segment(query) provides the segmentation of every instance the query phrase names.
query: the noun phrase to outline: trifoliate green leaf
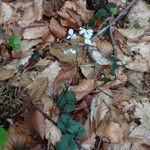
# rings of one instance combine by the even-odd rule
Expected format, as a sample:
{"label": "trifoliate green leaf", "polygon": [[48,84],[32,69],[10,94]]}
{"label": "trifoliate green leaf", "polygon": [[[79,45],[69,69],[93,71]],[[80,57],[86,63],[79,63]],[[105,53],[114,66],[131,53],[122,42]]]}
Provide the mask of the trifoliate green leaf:
{"label": "trifoliate green leaf", "polygon": [[39,52],[35,51],[32,57],[33,60],[38,61],[41,59],[41,54]]}
{"label": "trifoliate green leaf", "polygon": [[99,9],[95,15],[95,18],[98,19],[106,19],[109,15],[107,11],[105,9],[101,8],[102,9]]}
{"label": "trifoliate green leaf", "polygon": [[71,120],[72,122],[72,119],[69,115],[65,114],[61,114],[61,115],[58,120],[57,125],[58,123],[58,128],[61,129],[62,132],[67,132],[68,130],[68,125],[69,127]]}
{"label": "trifoliate green leaf", "polygon": [[66,112],[72,112],[73,111],[75,107],[74,103],[68,103],[64,105],[63,110]]}
{"label": "trifoliate green leaf", "polygon": [[85,135],[85,130],[82,124],[73,120],[72,120],[69,126],[68,127],[68,132],[71,134],[76,135],[74,136],[80,135],[81,136]]}
{"label": "trifoliate green leaf", "polygon": [[66,135],[63,135],[60,141],[56,143],[56,150],[76,150],[77,148],[77,146],[74,140],[72,135],[68,134],[64,134]]}
{"label": "trifoliate green leaf", "polygon": [[88,25],[90,28],[94,28],[96,20],[94,17],[91,17],[88,21]]}
{"label": "trifoliate green leaf", "polygon": [[8,132],[3,128],[0,128],[0,148],[4,147],[6,143],[6,140],[8,136]]}
{"label": "trifoliate green leaf", "polygon": [[9,45],[14,49],[16,49],[14,50],[20,49],[21,44],[21,40],[19,36],[15,35],[16,36],[10,36],[8,40]]}

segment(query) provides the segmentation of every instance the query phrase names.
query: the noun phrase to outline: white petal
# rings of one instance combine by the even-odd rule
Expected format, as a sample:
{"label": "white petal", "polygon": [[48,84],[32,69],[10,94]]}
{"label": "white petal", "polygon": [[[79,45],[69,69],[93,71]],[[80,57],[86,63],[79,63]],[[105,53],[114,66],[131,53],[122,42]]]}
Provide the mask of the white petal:
{"label": "white petal", "polygon": [[90,39],[86,39],[84,40],[85,44],[91,45],[91,40]]}
{"label": "white petal", "polygon": [[63,53],[66,55],[72,55],[76,54],[76,50],[75,50],[71,48],[72,49],[65,50]]}
{"label": "white petal", "polygon": [[69,35],[73,35],[74,33],[73,29],[69,29],[68,32]]}
{"label": "white petal", "polygon": [[67,39],[70,39],[71,38],[70,34],[68,37],[67,35]]}
{"label": "white petal", "polygon": [[86,39],[91,39],[92,35],[91,35],[86,32],[85,31],[84,36]]}
{"label": "white petal", "polygon": [[79,30],[80,30],[79,33],[80,34],[82,35],[83,34],[86,32],[86,29],[80,27]]}
{"label": "white petal", "polygon": [[75,35],[74,33],[71,38],[72,39],[76,39],[77,37],[76,33]]}

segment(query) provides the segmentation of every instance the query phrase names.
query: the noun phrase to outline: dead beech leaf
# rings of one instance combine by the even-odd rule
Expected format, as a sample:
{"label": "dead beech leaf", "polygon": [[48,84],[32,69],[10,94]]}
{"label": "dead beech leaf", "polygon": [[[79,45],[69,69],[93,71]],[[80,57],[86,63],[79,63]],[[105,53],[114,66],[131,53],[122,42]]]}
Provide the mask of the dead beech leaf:
{"label": "dead beech leaf", "polygon": [[80,68],[83,75],[88,79],[93,79],[94,77],[94,69],[91,65],[90,67],[90,63],[89,65],[81,65]]}
{"label": "dead beech leaf", "polygon": [[97,134],[98,136],[108,138],[111,142],[115,143],[117,142],[121,142],[123,138],[125,130],[125,129],[124,127],[119,125],[118,123],[112,122],[106,122],[104,121],[99,127],[97,131]]}
{"label": "dead beech leaf", "polygon": [[37,132],[43,140],[45,136],[46,123],[45,125],[45,117],[37,110],[32,110],[34,111],[30,111],[30,116],[27,116],[31,118],[29,122],[29,123],[31,130],[33,130]]}
{"label": "dead beech leaf", "polygon": [[35,13],[36,21],[40,21],[42,19],[43,11],[43,0],[37,0],[33,3],[35,3],[34,6]]}
{"label": "dead beech leaf", "polygon": [[148,72],[148,65],[147,61],[140,56],[137,55],[134,61],[131,61],[127,63],[128,64],[124,66],[127,68],[135,71],[144,72]]}
{"label": "dead beech leaf", "polygon": [[106,40],[101,40],[98,38],[97,37],[94,41],[94,43],[99,51],[106,57],[111,53],[112,53],[113,48],[111,43]]}
{"label": "dead beech leaf", "polygon": [[13,14],[13,10],[11,6],[9,4],[2,2],[1,1],[0,12],[0,24],[4,24],[9,21]]}
{"label": "dead beech leaf", "polygon": [[117,29],[122,35],[128,39],[133,40],[138,40],[136,39],[140,38],[140,35],[141,37],[144,33],[144,29],[138,29],[132,28],[126,29],[120,28],[118,29]]}
{"label": "dead beech leaf", "polygon": [[60,141],[61,135],[61,133],[60,129],[59,129],[52,123],[48,120],[46,118],[45,122],[46,126],[45,134],[45,138],[48,139],[50,138],[51,143],[54,145],[56,144],[56,142]]}
{"label": "dead beech leaf", "polygon": [[1,65],[0,70],[0,81],[3,81],[9,79],[13,77],[16,72],[17,74],[17,71],[15,70],[9,69],[5,67],[2,67]]}
{"label": "dead beech leaf", "polygon": [[50,29],[51,31],[56,37],[61,38],[62,38],[66,36],[67,30],[66,28],[62,27],[56,19],[52,18],[50,21]]}
{"label": "dead beech leaf", "polygon": [[81,81],[78,85],[72,86],[68,89],[70,90],[73,91],[77,94],[76,95],[77,100],[80,100],[91,92],[95,89],[95,85],[94,80],[90,79],[86,80],[87,79],[85,79],[81,80]]}
{"label": "dead beech leaf", "polygon": [[32,6],[30,6],[25,9],[24,14],[18,22],[18,24],[22,26],[22,27],[26,27],[30,25],[30,24],[34,22],[35,18],[35,15],[34,10]]}
{"label": "dead beech leaf", "polygon": [[45,77],[41,78],[43,77],[39,78],[38,78],[32,83],[27,87],[29,91],[30,95],[33,100],[39,100],[39,99],[43,92],[45,92],[46,89],[48,84],[48,79]]}
{"label": "dead beech leaf", "polygon": [[48,27],[43,25],[44,26],[38,26],[26,28],[25,29],[23,33],[23,38],[25,39],[32,40],[30,39],[35,39],[39,38],[44,37],[44,36],[49,34],[49,28]]}
{"label": "dead beech leaf", "polygon": [[72,17],[78,26],[81,27],[82,25],[82,23],[81,16],[78,14],[69,9],[67,9],[68,14]]}
{"label": "dead beech leaf", "polygon": [[18,129],[14,126],[11,126],[8,131],[9,136],[8,137],[6,141],[6,145],[4,149],[5,150],[12,150],[13,148],[19,146],[17,147],[21,146],[20,147],[24,146],[27,138],[27,134],[26,136],[22,131]]}

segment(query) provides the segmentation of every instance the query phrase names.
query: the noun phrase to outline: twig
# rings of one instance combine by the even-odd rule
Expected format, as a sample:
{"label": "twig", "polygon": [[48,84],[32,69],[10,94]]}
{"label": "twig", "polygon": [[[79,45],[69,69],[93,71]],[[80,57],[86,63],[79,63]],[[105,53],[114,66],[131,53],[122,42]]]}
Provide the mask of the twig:
{"label": "twig", "polygon": [[47,150],[50,150],[50,142],[51,144],[50,139],[51,134],[49,132],[48,142],[47,146]]}
{"label": "twig", "polygon": [[128,12],[133,6],[134,5],[140,1],[138,0],[132,0],[132,1],[126,8],[121,11],[115,19],[110,22],[107,26],[100,30],[99,30],[95,36],[93,36],[92,40],[93,40],[99,36],[112,26],[114,26],[118,20],[119,20],[128,13]]}

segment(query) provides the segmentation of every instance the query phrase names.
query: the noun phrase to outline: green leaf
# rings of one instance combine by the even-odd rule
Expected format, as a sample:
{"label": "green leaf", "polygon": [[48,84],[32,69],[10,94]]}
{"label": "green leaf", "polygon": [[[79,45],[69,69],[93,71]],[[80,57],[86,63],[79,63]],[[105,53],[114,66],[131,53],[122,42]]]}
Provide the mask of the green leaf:
{"label": "green leaf", "polygon": [[136,29],[138,29],[142,28],[137,20],[136,19],[133,23],[133,27]]}
{"label": "green leaf", "polygon": [[56,143],[56,150],[76,150],[77,148],[77,146],[74,140],[72,135],[68,134],[64,134],[66,135],[63,135],[60,141]]}
{"label": "green leaf", "polygon": [[103,76],[102,78],[101,76],[101,80],[105,82],[106,83],[111,81],[111,79],[106,77],[107,76]]}
{"label": "green leaf", "polygon": [[68,132],[71,134],[76,135],[74,136],[80,135],[81,136],[85,135],[85,130],[82,124],[73,120],[72,120],[68,128]]}
{"label": "green leaf", "polygon": [[68,91],[68,93],[67,91],[65,95],[67,102],[71,103],[69,102],[71,102],[75,103],[76,101],[76,97],[75,92],[71,91]]}
{"label": "green leaf", "polygon": [[114,3],[109,3],[106,5],[106,9],[113,15],[116,15],[118,12],[118,8],[116,4]]}
{"label": "green leaf", "polygon": [[118,64],[114,62],[114,64],[113,62],[110,68],[110,71],[111,75],[115,75],[115,71],[118,69],[119,65]]}
{"label": "green leaf", "polygon": [[7,137],[8,137],[8,133],[4,128],[0,128],[0,147],[4,147],[5,146]]}
{"label": "green leaf", "polygon": [[19,36],[15,35],[16,36],[10,36],[8,40],[9,45],[14,49],[16,49],[14,50],[20,49],[21,44],[21,40]]}
{"label": "green leaf", "polygon": [[58,123],[58,128],[62,130],[62,132],[67,132],[68,130],[68,125],[69,127],[71,120],[72,122],[72,119],[69,115],[65,114],[61,114],[61,115],[58,119],[57,125]]}
{"label": "green leaf", "polygon": [[110,7],[110,12],[114,15],[116,15],[118,12],[118,8],[116,7],[112,7],[111,9]]}
{"label": "green leaf", "polygon": [[95,15],[95,18],[98,19],[106,19],[109,15],[107,11],[105,9],[101,8],[102,9],[99,9]]}
{"label": "green leaf", "polygon": [[73,111],[75,107],[74,103],[68,103],[64,105],[63,110],[66,112],[72,112]]}
{"label": "green leaf", "polygon": [[94,28],[96,20],[94,17],[91,17],[88,21],[88,27],[93,28]]}
{"label": "green leaf", "polygon": [[41,54],[37,51],[35,51],[32,57],[33,60],[38,61],[41,59]]}
{"label": "green leaf", "polygon": [[0,33],[4,34],[6,31],[5,29],[1,28],[0,29]]}

